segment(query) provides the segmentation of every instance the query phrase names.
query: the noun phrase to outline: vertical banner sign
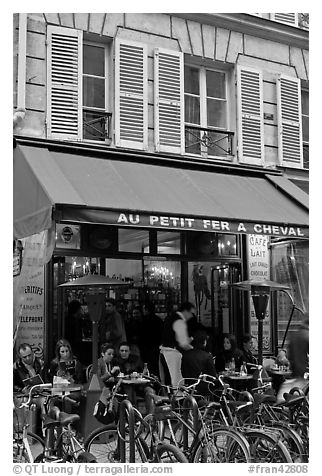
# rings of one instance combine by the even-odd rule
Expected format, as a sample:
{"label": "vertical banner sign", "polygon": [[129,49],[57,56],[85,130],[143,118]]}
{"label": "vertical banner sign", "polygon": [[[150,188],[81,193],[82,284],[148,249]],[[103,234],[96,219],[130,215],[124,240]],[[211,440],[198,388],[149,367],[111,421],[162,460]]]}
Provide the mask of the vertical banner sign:
{"label": "vertical banner sign", "polygon": [[[248,265],[248,273],[249,279],[259,281],[267,279],[270,279],[269,252],[269,237],[264,235],[257,235],[247,235]],[[268,303],[264,321],[263,322],[263,351],[268,352],[272,351],[272,341],[270,315],[270,299]],[[256,316],[251,295],[249,294],[250,324],[250,331],[253,336],[257,338],[258,336],[258,322]],[[255,344],[257,349],[257,339]]]}
{"label": "vertical banner sign", "polygon": [[30,344],[37,357],[43,358],[44,345],[45,296],[44,281],[44,266],[50,258],[53,247],[53,242],[49,243],[50,239],[47,230],[36,235],[31,236],[21,240],[23,245],[22,266],[20,275],[14,277],[13,284],[14,326],[13,330],[14,334],[14,344],[16,348],[22,343],[26,343]]}

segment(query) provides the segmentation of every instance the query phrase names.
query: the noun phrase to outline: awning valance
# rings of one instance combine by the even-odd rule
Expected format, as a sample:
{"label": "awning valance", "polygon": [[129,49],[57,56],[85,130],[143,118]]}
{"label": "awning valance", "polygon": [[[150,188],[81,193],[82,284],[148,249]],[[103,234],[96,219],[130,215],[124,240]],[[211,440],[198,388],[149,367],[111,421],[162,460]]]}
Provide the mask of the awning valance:
{"label": "awning valance", "polygon": [[249,176],[216,172],[182,169],[166,166],[107,159],[49,150],[47,148],[18,145],[14,151],[14,237],[19,238],[30,235],[51,227],[53,209],[60,210],[60,220],[165,228],[266,234],[278,236],[307,237],[309,224],[308,203],[304,193],[285,178],[271,175]]}

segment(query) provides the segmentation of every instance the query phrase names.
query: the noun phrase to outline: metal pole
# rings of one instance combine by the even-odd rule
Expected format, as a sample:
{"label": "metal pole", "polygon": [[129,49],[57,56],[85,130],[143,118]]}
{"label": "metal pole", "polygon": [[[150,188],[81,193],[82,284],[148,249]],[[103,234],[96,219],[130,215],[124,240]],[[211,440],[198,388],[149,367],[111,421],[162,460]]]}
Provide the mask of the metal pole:
{"label": "metal pole", "polygon": [[263,357],[263,321],[262,319],[258,319],[258,364],[261,365],[262,365]]}

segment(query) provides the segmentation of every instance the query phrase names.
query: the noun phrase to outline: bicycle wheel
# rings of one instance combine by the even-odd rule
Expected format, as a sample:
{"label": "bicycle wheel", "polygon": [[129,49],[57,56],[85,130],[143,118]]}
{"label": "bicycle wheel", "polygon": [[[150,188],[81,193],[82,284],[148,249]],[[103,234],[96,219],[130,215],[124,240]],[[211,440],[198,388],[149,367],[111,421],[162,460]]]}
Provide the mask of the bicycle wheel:
{"label": "bicycle wheel", "polygon": [[284,445],[279,437],[269,433],[258,430],[250,430],[246,430],[244,434],[250,446],[251,458],[252,456],[252,462],[262,463],[260,462],[273,463],[292,463],[292,458],[285,445]]}
{"label": "bicycle wheel", "polygon": [[210,433],[207,440],[204,438],[200,440],[193,451],[191,462],[196,463],[245,463],[251,461],[251,457],[249,445],[246,439],[240,434],[227,428],[216,428]]}
{"label": "bicycle wheel", "polygon": [[[112,424],[101,427],[95,430],[87,436],[84,442],[84,447],[85,451],[91,453],[95,458],[98,463],[111,463],[120,462],[121,457],[118,442],[118,431],[116,426]],[[148,458],[149,450],[147,445],[141,437],[135,439],[135,462],[146,462]],[[121,462],[129,462],[129,445],[127,441],[125,443],[125,461]]]}
{"label": "bicycle wheel", "polygon": [[155,457],[153,462],[158,463],[187,463],[189,462],[185,455],[175,446],[171,444],[166,443],[162,443],[157,446],[156,451]]}
{"label": "bicycle wheel", "polygon": [[27,451],[24,444],[21,433],[14,437],[13,444],[13,462],[20,463],[26,462],[33,462],[38,456],[44,452],[45,445],[43,439],[35,433],[29,432],[27,434],[27,438],[32,457],[32,461],[30,461]]}
{"label": "bicycle wheel", "polygon": [[119,461],[118,448],[118,435],[116,425],[111,424],[96,429],[89,434],[85,439],[84,443],[84,447],[85,451],[91,453],[95,458],[98,463],[111,463]]}
{"label": "bicycle wheel", "polygon": [[291,456],[293,462],[307,462],[308,458],[306,454],[304,444],[299,434],[293,429],[284,422],[272,422],[268,426],[281,432],[283,440],[283,445],[284,443]]}

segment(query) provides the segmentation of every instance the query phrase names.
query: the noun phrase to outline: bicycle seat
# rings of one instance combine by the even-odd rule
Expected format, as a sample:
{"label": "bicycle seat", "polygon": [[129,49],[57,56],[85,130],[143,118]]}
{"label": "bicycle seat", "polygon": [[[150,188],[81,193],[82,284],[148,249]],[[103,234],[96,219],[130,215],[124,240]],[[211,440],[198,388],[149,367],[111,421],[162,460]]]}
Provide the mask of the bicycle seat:
{"label": "bicycle seat", "polygon": [[275,395],[263,394],[256,394],[256,392],[253,396],[255,401],[257,404],[264,403],[276,403],[276,399],[277,400]]}
{"label": "bicycle seat", "polygon": [[283,396],[285,402],[280,402],[285,406],[290,407],[297,404],[301,402],[305,399],[305,396],[299,395],[301,396],[295,396],[291,394],[287,393],[284,393]]}
{"label": "bicycle seat", "polygon": [[249,401],[228,401],[228,405],[231,409],[237,413],[243,409],[248,408],[246,407],[251,407],[253,406],[253,402]]}
{"label": "bicycle seat", "polygon": [[55,427],[59,427],[61,425],[60,421],[59,421],[48,416],[45,416],[43,423],[43,428],[46,429]]}
{"label": "bicycle seat", "polygon": [[163,396],[153,395],[153,398],[155,405],[159,406],[164,404],[166,403],[170,403],[170,401],[169,397],[165,396]]}
{"label": "bicycle seat", "polygon": [[77,414],[69,414],[64,412],[60,412],[59,419],[59,424],[62,426],[67,426],[67,425],[75,422],[80,420],[80,416]]}

